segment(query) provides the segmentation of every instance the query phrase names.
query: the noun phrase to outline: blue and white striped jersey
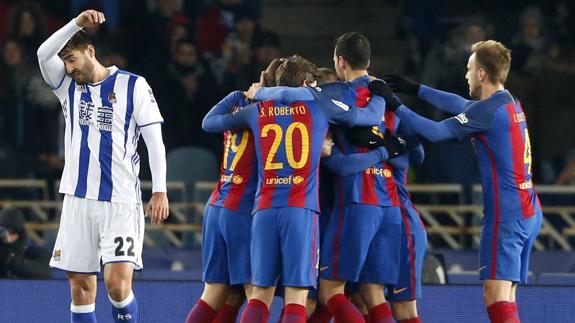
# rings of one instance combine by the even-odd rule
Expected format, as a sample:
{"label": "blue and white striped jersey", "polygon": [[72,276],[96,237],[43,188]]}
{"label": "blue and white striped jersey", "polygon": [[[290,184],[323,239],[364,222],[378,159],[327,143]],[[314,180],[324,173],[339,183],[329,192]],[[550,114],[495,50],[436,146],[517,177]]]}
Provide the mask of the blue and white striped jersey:
{"label": "blue and white striped jersey", "polygon": [[150,86],[143,77],[129,73],[113,66],[108,68],[111,74],[104,80],[94,84],[78,84],[67,75],[58,88],[54,90],[61,103],[66,124],[65,135],[65,165],[62,176],[59,192],[83,198],[125,203],[141,203],[141,194],[138,176],[140,158],[136,150],[140,133],[139,129],[148,125],[164,122]]}

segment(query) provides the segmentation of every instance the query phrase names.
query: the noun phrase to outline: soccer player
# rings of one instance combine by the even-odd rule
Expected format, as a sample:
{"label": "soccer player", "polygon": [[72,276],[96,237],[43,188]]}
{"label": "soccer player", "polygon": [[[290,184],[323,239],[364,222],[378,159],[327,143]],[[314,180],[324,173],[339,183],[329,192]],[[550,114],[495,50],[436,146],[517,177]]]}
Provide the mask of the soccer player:
{"label": "soccer player", "polygon": [[525,115],[519,101],[504,88],[511,61],[511,52],[502,44],[492,40],[473,43],[467,66],[466,78],[469,86],[469,94],[473,100],[467,100],[457,95],[440,91],[421,85],[398,74],[389,74],[386,78],[397,91],[415,95],[439,108],[456,115],[439,123],[422,117],[397,102],[392,107],[403,122],[431,141],[470,137],[478,157],[482,181],[484,201],[484,214],[480,245],[480,277],[483,281],[485,303],[491,322],[520,322],[515,301],[517,283],[527,283],[529,255],[542,223],[541,205],[532,183],[532,155]]}
{"label": "soccer player", "polygon": [[112,313],[115,322],[137,322],[138,308],[131,285],[133,271],[143,267],[141,256],[145,225],[138,174],[139,170],[139,157],[136,151],[139,135],[143,135],[148,150],[153,183],[153,194],[145,213],[151,217],[152,223],[158,224],[168,217],[168,201],[166,191],[166,168],[165,151],[161,131],[162,117],[152,91],[144,78],[118,69],[114,66],[105,68],[96,60],[95,49],[83,29],[96,26],[105,22],[103,13],[93,10],[86,10],[48,38],[38,49],[37,54],[42,75],[61,102],[66,125],[65,134],[65,164],[59,190],[64,196],[60,225],[50,265],[66,271],[71,288],[72,300],[71,308],[71,322],[95,322],[96,275],[100,270],[100,260],[104,265],[104,279],[109,298],[113,306]]}
{"label": "soccer player", "polygon": [[[336,177],[335,200],[335,208],[323,238],[321,254],[319,299],[321,303],[326,306],[337,321],[348,322],[360,322],[364,320],[361,314],[344,295],[345,281],[362,282],[362,296],[365,300],[371,316],[377,319],[393,319],[391,311],[384,297],[384,285],[397,283],[398,274],[401,234],[401,213],[394,180],[392,167],[385,162],[382,167],[372,169],[368,172],[362,172]],[[371,94],[368,88],[371,78],[367,72],[370,61],[370,43],[364,35],[354,32],[341,35],[336,41],[333,55],[334,67],[339,78],[346,81],[333,83],[316,88],[288,88],[284,87],[268,88],[260,88],[253,86],[248,92],[248,96],[260,100],[278,99],[287,101],[332,98],[343,102],[348,105],[364,106],[369,102]],[[365,152],[365,148],[356,147],[350,143],[342,129],[334,129],[334,141],[344,155]],[[383,95],[387,98],[393,97],[393,93],[386,91]],[[325,311],[324,307],[319,307],[318,311]]]}
{"label": "soccer player", "polygon": [[[248,299],[251,291],[250,257],[251,215],[254,204],[257,180],[257,167],[253,134],[248,130],[224,131],[224,152],[220,178],[205,206],[202,229],[203,272],[204,290],[201,297],[189,313],[185,323],[234,322],[242,302],[226,302],[226,298],[239,299],[238,295],[234,295],[237,289],[229,285],[243,285]],[[274,59],[260,77],[260,81],[267,86],[275,86],[275,72],[284,59]],[[232,112],[250,104],[239,90],[226,98],[226,106],[232,106]]]}
{"label": "soccer player", "polygon": [[[379,96],[386,86],[381,80],[370,83],[374,95],[366,107],[359,109],[331,99],[312,101],[266,101],[246,107],[228,115],[231,107],[225,99],[213,108],[204,119],[203,127],[205,131],[217,132],[227,129],[250,128],[256,141],[259,179],[253,218],[251,251],[253,294],[242,317],[242,322],[267,322],[276,282],[280,274],[285,288],[285,304],[283,322],[306,322],[305,308],[307,288],[316,286],[318,258],[317,214],[319,210],[317,179],[321,151],[329,121],[349,126],[360,125],[369,126],[379,122],[383,115],[385,101]],[[279,85],[301,86],[314,82],[315,66],[299,56],[293,56],[278,68],[276,79]]]}

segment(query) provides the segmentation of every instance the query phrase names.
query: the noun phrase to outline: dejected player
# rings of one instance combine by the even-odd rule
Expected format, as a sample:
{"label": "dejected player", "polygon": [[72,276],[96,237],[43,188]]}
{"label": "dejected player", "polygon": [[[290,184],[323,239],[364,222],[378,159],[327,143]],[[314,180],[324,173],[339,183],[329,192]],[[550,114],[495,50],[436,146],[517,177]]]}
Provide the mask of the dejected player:
{"label": "dejected player", "polygon": [[148,149],[153,183],[153,195],[145,211],[156,225],[168,217],[168,201],[166,193],[166,162],[161,130],[162,117],[152,91],[144,78],[118,69],[114,66],[105,68],[96,60],[95,49],[83,29],[96,26],[105,22],[103,13],[93,10],[86,10],[48,38],[39,48],[37,52],[40,67],[44,79],[60,100],[66,124],[64,140],[65,144],[65,163],[59,192],[65,194],[59,230],[50,265],[66,271],[71,288],[72,300],[71,308],[71,322],[95,322],[96,275],[100,270],[100,262],[104,263],[104,278],[115,322],[137,322],[138,312],[137,302],[131,290],[133,269],[141,269],[143,265],[141,256],[145,225],[138,174],[140,157],[135,150],[141,133]]}
{"label": "dejected player", "polygon": [[525,115],[519,101],[504,88],[511,61],[511,52],[502,43],[491,40],[476,43],[471,47],[472,53],[468,60],[466,77],[469,87],[469,93],[473,100],[467,100],[457,95],[433,89],[419,84],[396,73],[385,76],[392,88],[400,92],[414,95],[455,116],[439,122],[424,118],[402,105],[396,109],[396,114],[415,131],[432,141],[470,137],[477,153],[482,180],[484,203],[484,214],[480,245],[480,277],[483,281],[485,305],[491,322],[519,322],[515,295],[518,283],[527,283],[529,255],[542,223],[541,204],[532,184],[532,154]]}

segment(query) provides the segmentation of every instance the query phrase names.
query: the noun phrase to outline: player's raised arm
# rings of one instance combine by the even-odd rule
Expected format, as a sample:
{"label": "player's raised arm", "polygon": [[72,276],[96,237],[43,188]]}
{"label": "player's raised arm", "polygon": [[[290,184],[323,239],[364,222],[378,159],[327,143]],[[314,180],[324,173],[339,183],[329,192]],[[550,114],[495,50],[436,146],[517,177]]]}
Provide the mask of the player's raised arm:
{"label": "player's raised arm", "polygon": [[495,110],[484,106],[483,102],[477,101],[459,115],[437,122],[423,117],[414,112],[407,107],[402,105],[395,110],[396,115],[413,130],[427,139],[434,142],[455,138],[462,139],[467,136],[487,130],[491,125],[494,115]]}
{"label": "player's raised arm", "polygon": [[202,122],[202,129],[207,132],[222,132],[228,130],[247,127],[249,114],[259,107],[257,104],[252,104],[243,108],[238,111],[233,111],[233,109],[244,96],[241,91],[234,91],[219,102],[207,113]]}
{"label": "player's raised arm", "polygon": [[86,10],[79,15],[53,34],[41,44],[37,51],[39,64],[42,75],[47,84],[53,89],[57,89],[62,82],[66,74],[66,69],[63,61],[58,54],[74,34],[86,27],[92,27],[105,22],[105,17],[103,13],[93,10]]}
{"label": "player's raised arm", "polygon": [[474,100],[468,100],[458,95],[451,93],[434,89],[416,82],[394,71],[393,73],[385,74],[384,79],[389,85],[394,92],[417,96],[421,99],[431,104],[437,108],[446,112],[456,115],[464,111]]}
{"label": "player's raised arm", "polygon": [[392,99],[394,96],[391,90],[387,84],[380,80],[373,80],[368,87],[372,94],[370,101],[365,107],[361,108],[356,107],[352,108],[342,102],[335,100],[326,98],[319,100],[323,103],[322,106],[330,122],[343,125],[350,127],[359,126],[372,126],[379,125],[384,115],[387,101]]}

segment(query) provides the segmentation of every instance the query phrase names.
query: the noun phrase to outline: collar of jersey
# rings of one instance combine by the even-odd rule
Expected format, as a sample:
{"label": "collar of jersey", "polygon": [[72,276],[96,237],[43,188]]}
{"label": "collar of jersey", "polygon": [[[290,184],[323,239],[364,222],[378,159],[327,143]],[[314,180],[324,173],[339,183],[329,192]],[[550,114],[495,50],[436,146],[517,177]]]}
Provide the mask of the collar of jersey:
{"label": "collar of jersey", "polygon": [[86,83],[87,85],[92,86],[97,86],[101,84],[111,78],[118,70],[118,68],[114,65],[106,68],[109,70],[109,75],[103,80],[99,82],[95,83]]}

